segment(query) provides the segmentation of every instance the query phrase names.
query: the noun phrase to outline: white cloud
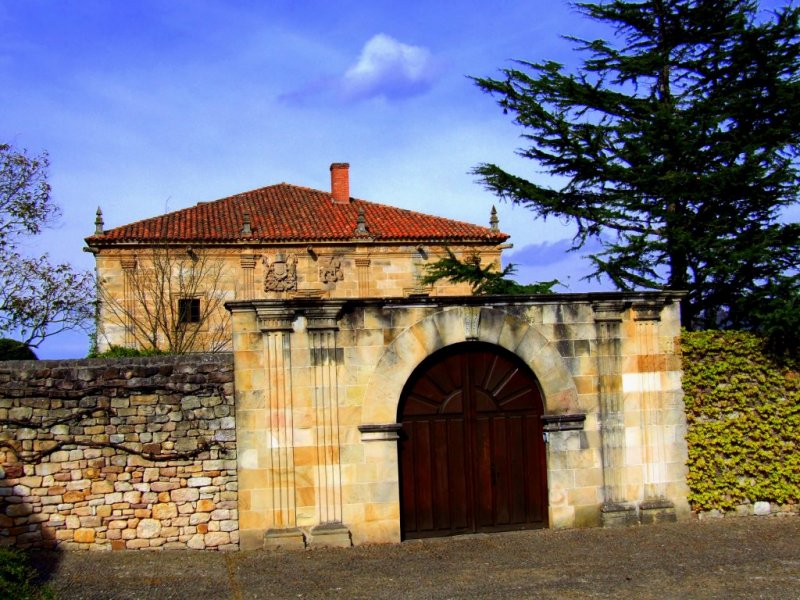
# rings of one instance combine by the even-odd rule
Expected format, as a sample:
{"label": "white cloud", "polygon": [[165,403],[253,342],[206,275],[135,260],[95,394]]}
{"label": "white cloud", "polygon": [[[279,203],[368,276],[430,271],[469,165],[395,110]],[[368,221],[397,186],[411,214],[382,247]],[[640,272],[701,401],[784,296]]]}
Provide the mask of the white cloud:
{"label": "white cloud", "polygon": [[[561,239],[554,242],[547,242],[528,244],[509,254],[509,261],[528,266],[541,266],[550,265],[564,260],[571,255],[569,253],[572,246],[572,239]],[[599,244],[596,249],[592,240],[589,242],[590,252],[600,249]]]}
{"label": "white cloud", "polygon": [[384,96],[388,98],[397,98],[410,96],[425,92],[432,86],[439,74],[440,69],[430,52],[425,48],[402,43],[385,34],[377,34],[366,43],[356,64],[348,69],[341,81],[342,91],[346,98],[358,100],[378,96]]}
{"label": "white cloud", "polygon": [[342,76],[325,79],[310,83],[302,88],[284,95],[282,99],[292,102],[303,102],[312,97],[331,94],[348,103],[379,97],[391,100],[406,98],[425,93],[435,84],[443,71],[442,61],[437,60],[427,48],[403,43],[383,33],[375,35],[366,42],[355,64],[346,70]]}

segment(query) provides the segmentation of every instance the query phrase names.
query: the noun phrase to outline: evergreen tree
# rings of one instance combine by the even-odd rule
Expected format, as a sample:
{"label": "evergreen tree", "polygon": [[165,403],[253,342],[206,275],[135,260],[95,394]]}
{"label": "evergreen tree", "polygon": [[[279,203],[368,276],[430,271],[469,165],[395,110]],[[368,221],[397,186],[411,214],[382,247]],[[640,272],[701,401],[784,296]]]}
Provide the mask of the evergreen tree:
{"label": "evergreen tree", "polygon": [[789,6],[772,13],[763,13],[752,0],[619,0],[575,5],[583,15],[611,26],[617,32],[613,41],[570,39],[582,56],[581,66],[570,73],[559,63],[519,61],[499,78],[475,78],[478,87],[496,96],[503,111],[512,113],[528,146],[518,151],[557,178],[552,186],[535,183],[488,163],[474,169],[488,188],[503,199],[531,208],[538,216],[566,218],[578,225],[573,250],[592,238],[600,239],[604,249],[592,257],[595,278],[606,276],[619,288],[687,290],[682,306],[683,324],[690,327],[739,327],[766,330],[785,340],[798,337],[797,305],[800,298],[800,225],[780,222],[783,211],[797,202],[800,129],[800,10]]}
{"label": "evergreen tree", "polygon": [[433,285],[443,278],[453,283],[469,283],[472,293],[476,295],[509,295],[550,294],[554,293],[554,287],[561,284],[557,279],[529,284],[521,284],[509,278],[516,270],[515,265],[509,264],[502,270],[498,270],[495,264],[491,263],[484,267],[478,254],[468,256],[463,260],[459,259],[451,250],[447,248],[447,255],[436,261],[426,266],[425,273],[420,282],[424,286]]}

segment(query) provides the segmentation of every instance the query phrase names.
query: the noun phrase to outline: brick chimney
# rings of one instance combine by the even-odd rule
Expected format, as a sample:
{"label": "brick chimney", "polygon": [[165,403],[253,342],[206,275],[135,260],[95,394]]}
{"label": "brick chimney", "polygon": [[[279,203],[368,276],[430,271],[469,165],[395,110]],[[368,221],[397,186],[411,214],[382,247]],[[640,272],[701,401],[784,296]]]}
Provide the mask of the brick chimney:
{"label": "brick chimney", "polygon": [[346,204],[350,202],[349,177],[349,163],[334,163],[330,165],[331,179],[331,193],[335,203],[344,203]]}

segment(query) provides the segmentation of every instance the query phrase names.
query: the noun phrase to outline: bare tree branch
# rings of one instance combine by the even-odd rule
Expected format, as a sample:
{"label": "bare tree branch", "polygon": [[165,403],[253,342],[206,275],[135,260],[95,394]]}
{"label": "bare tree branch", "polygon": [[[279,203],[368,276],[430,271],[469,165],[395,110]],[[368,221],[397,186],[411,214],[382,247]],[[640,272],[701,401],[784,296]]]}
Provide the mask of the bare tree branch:
{"label": "bare tree branch", "polygon": [[[101,281],[98,290],[101,306],[101,321],[118,326],[129,333],[136,347],[141,349],[179,354],[200,351],[218,352],[228,349],[231,343],[230,316],[221,308],[226,299],[222,278],[224,274],[223,262],[205,250],[194,250],[165,244],[148,250],[146,255],[137,255],[135,268],[125,270],[125,292],[111,289],[108,281]],[[181,301],[198,301],[198,312],[189,318],[180,313]]]}
{"label": "bare tree branch", "polygon": [[28,258],[17,251],[18,238],[37,234],[61,213],[52,201],[46,172],[49,162],[46,154],[32,158],[6,144],[0,144],[0,333],[13,335],[29,346],[36,347],[46,338],[67,330],[87,327],[94,315],[94,293],[93,276],[88,272],[75,272],[69,264],[51,264],[47,255]]}

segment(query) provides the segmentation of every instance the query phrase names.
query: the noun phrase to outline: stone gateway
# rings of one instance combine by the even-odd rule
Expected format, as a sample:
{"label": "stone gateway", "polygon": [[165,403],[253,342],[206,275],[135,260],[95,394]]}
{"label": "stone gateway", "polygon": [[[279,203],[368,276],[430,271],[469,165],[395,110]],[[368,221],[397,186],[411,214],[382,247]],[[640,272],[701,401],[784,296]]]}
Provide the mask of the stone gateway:
{"label": "stone gateway", "polygon": [[238,451],[240,548],[294,547],[396,542],[405,538],[536,527],[611,526],[678,518],[687,514],[685,421],[680,380],[678,293],[605,293],[520,297],[427,297],[368,299],[298,299],[231,302],[235,375],[236,432]]}

